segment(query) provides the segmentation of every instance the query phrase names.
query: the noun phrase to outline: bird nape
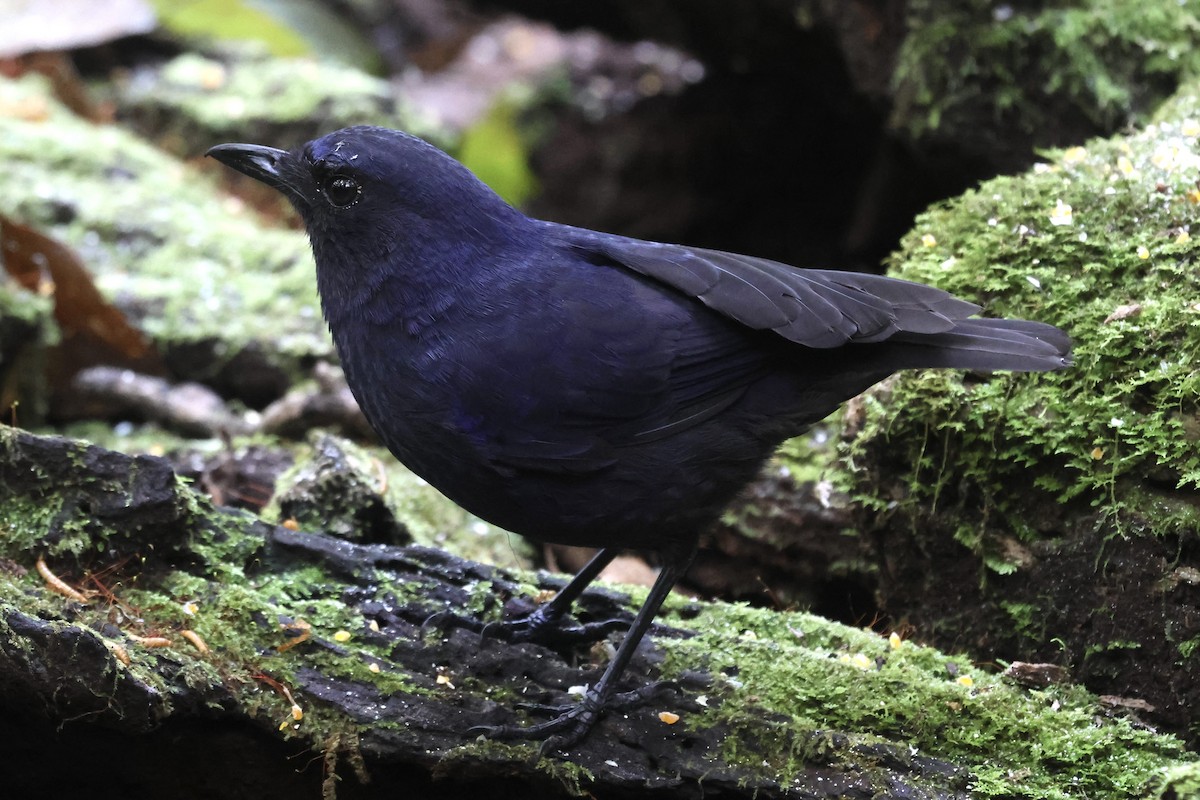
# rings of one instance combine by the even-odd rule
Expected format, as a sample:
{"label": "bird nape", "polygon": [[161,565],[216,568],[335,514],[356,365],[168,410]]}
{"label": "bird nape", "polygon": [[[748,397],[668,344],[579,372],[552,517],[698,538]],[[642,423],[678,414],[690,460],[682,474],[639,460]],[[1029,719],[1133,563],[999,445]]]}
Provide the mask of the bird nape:
{"label": "bird nape", "polygon": [[304,219],[314,254],[322,307],[351,389],[372,426],[395,457],[463,508],[497,525],[542,541],[600,547],[600,552],[554,599],[527,618],[487,628],[512,640],[544,640],[592,629],[564,622],[572,603],[622,547],[656,551],[664,566],[616,654],[582,701],[538,725],[477,728],[491,737],[545,739],[544,749],[567,749],[586,735],[607,707],[636,703],[657,687],[617,693],[620,677],[666,596],[693,559],[700,533],[754,476],[778,444],[831,413],[839,404],[900,369],[935,367],[974,370],[1047,371],[1069,366],[1070,339],[1059,329],[1036,321],[972,318],[978,307],[933,287],[869,274],[800,269],[762,258],[634,239],[532,219],[508,205],[458,162],[428,143],[403,132],[356,126],[332,133],[291,151],[249,144],[220,144],[207,154],[285,194]]}

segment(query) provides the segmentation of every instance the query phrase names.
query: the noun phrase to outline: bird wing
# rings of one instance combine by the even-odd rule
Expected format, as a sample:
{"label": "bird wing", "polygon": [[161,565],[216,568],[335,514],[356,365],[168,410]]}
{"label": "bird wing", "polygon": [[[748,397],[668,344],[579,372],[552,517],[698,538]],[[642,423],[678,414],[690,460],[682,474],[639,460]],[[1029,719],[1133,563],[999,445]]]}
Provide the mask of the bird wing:
{"label": "bird wing", "polygon": [[979,311],[979,307],[933,287],[882,276],[827,270],[799,269],[778,262],[721,251],[664,244],[612,236],[592,235],[580,230],[579,246],[671,287],[754,330],[772,330],[784,338],[810,348],[827,349],[851,343],[880,342],[898,333],[934,334],[949,331],[959,321]]}
{"label": "bird wing", "polygon": [[687,297],[665,290],[655,281],[630,272],[620,262],[607,263],[608,271],[596,269],[596,259],[580,260],[577,253],[564,249],[532,290],[513,289],[514,278],[490,296],[493,303],[502,307],[501,293],[521,291],[513,306],[527,306],[532,297],[545,306],[539,315],[500,313],[493,316],[503,328],[489,329],[485,339],[463,356],[473,389],[459,400],[465,406],[461,419],[472,421],[482,451],[496,466],[581,475],[608,467],[620,458],[620,449],[660,440],[702,424],[736,403],[751,384],[769,372],[777,349],[757,333],[697,306]]}
{"label": "bird wing", "polygon": [[[980,308],[930,286],[870,274],[793,268],[779,262],[713,250],[655,243],[556,225],[558,260],[547,256],[538,272],[543,283],[523,296],[558,305],[553,311],[535,318],[519,314],[523,328],[492,337],[509,351],[492,359],[498,370],[521,365],[526,377],[495,376],[499,384],[543,387],[525,405],[504,410],[505,429],[490,432],[488,450],[494,463],[553,472],[590,472],[613,464],[622,448],[673,436],[708,421],[736,403],[756,381],[785,364],[798,369],[805,361],[792,343],[808,348],[816,360],[836,347],[889,341],[886,363],[875,363],[859,350],[835,388],[812,386],[812,400],[823,410],[900,367],[939,366],[992,369],[1056,368],[1062,364],[1063,334],[1048,326],[1021,321],[966,320]],[[554,323],[560,328],[535,331],[527,326]],[[796,408],[796,421],[816,411]]]}

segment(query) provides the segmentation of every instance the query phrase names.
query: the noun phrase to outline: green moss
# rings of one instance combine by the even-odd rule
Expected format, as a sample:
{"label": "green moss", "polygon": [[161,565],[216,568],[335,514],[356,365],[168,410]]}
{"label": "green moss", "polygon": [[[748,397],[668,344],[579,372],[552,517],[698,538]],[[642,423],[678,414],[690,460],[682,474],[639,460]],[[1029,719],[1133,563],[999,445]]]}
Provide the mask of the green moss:
{"label": "green moss", "polygon": [[[203,558],[207,569],[197,572],[171,571],[156,575],[126,575],[122,570],[97,576],[119,597],[123,632],[166,637],[173,642],[169,649],[146,648],[120,636],[110,641],[123,647],[131,663],[113,668],[132,670],[139,681],[155,688],[168,705],[181,687],[222,687],[232,692],[249,712],[288,721],[292,706],[254,677],[264,673],[285,685],[296,685],[296,671],[304,666],[373,686],[383,695],[423,692],[405,674],[371,669],[371,664],[388,664],[390,643],[372,641],[362,619],[350,613],[340,599],[340,587],[322,569],[308,567],[261,575],[248,575],[243,565],[252,562],[262,539],[248,532],[245,523],[213,527],[214,533],[198,536],[191,549]],[[47,589],[31,569],[23,578],[0,572],[0,606],[8,602],[25,614],[36,614],[51,621],[60,614],[64,599]],[[97,631],[112,627],[113,606],[99,599],[74,611],[72,624],[103,639]],[[25,552],[24,538],[10,530],[0,537],[2,556],[31,567],[32,557]],[[281,651],[290,638],[283,623],[299,620],[310,624],[309,636],[324,643],[319,647],[308,644]],[[323,730],[320,712],[306,703],[302,730],[315,737]],[[185,628],[198,633],[210,650],[203,655],[178,635]],[[167,682],[158,662],[165,656],[179,667],[170,671],[178,684]],[[19,520],[22,515],[7,502],[0,506],[0,517]],[[63,561],[62,576],[79,585],[84,575],[69,572],[69,562]],[[103,535],[92,529],[94,543],[103,542]],[[334,635],[341,631],[351,634],[344,642]],[[345,725],[345,720],[329,718],[325,723]],[[52,569],[60,561],[48,556]]]}
{"label": "green moss", "polygon": [[[435,770],[435,777],[453,775],[463,764],[473,769],[481,763],[529,762],[529,750],[527,745],[515,745],[480,738],[479,740],[450,750],[439,761]],[[587,769],[571,762],[550,758],[540,758],[533,762],[537,770],[572,796],[591,797],[586,786],[594,781],[594,774]]]}
{"label": "green moss", "polygon": [[[1065,128],[1111,132],[1133,115],[1146,114],[1169,96],[1180,80],[1200,74],[1200,50],[1196,47],[1200,18],[1195,2],[1149,4],[1128,0],[999,5],[981,0],[949,3],[938,0],[920,0],[906,5],[907,36],[897,58],[892,126],[915,138],[946,137],[981,150],[1012,145],[1001,138],[1024,134],[1042,140]],[[991,119],[995,137],[979,125]]]}
{"label": "green moss", "polygon": [[50,319],[53,308],[53,300],[20,287],[6,275],[0,279],[0,318],[10,318],[21,321],[40,331],[48,339],[42,344],[52,344],[54,337],[52,332],[57,331]]}
{"label": "green moss", "polygon": [[1107,652],[1114,650],[1139,649],[1142,646],[1140,642],[1124,640],[1116,640],[1090,646],[1085,651],[1085,658],[1095,654]]}
{"label": "green moss", "polygon": [[[70,623],[62,618],[62,609],[67,600],[47,589],[36,572],[31,569],[23,577],[0,571],[0,629],[0,634],[7,646],[21,648],[26,639],[9,628],[3,619],[10,613],[39,617],[54,631],[53,636],[63,636],[71,629],[86,637],[90,636],[111,650],[119,650],[128,660],[128,664],[113,658],[108,674],[111,684],[90,687],[99,694],[116,691],[118,681],[125,677],[152,689],[168,708],[179,687],[165,678],[162,663],[165,658],[178,668],[169,671],[180,683],[190,686],[221,686],[223,679],[216,666],[201,659],[196,651],[181,641],[182,648],[173,648],[167,653],[161,649],[143,647],[120,635],[105,635],[101,630],[111,630],[112,610],[105,604],[74,605]],[[172,630],[148,622],[128,627],[127,632],[148,635],[171,634]],[[69,665],[49,663],[40,668],[73,672]],[[11,557],[10,544],[0,535],[4,556]],[[31,652],[29,658],[44,658],[47,654]],[[63,573],[68,579],[81,577]],[[120,709],[113,708],[111,712],[120,715]],[[53,570],[55,560],[48,558]]]}
{"label": "green moss", "polygon": [[0,159],[6,166],[0,181],[0,213],[38,228],[76,250],[103,294],[115,302],[164,351],[191,343],[218,341],[229,358],[253,344],[280,366],[299,373],[301,359],[331,356],[332,348],[320,318],[311,257],[303,234],[263,227],[237,203],[218,193],[199,174],[118,127],[90,124],[53,102],[41,81],[29,78],[19,81],[0,80],[0,103],[13,106],[31,102],[45,107],[46,119],[23,119],[13,115],[0,117]]}
{"label": "green moss", "polygon": [[[911,465],[902,503],[937,511],[948,499],[962,515],[958,538],[978,553],[987,551],[987,528],[1004,526],[1026,540],[1037,535],[1025,518],[1032,499],[1089,502],[1119,530],[1143,529],[1161,536],[1196,525],[1196,510],[1178,502],[1147,502],[1143,477],[1191,491],[1200,487],[1200,331],[1200,229],[1193,239],[1188,230],[1200,200],[1195,184],[1200,117],[1195,116],[1195,100],[1186,92],[1142,133],[1056,153],[1029,174],[995,179],[920,216],[893,259],[893,275],[936,285],[985,305],[985,314],[1039,319],[1062,326],[1074,338],[1075,367],[1055,374],[981,376],[932,371],[901,374],[863,404],[865,429],[847,454],[855,464],[864,447],[887,441],[889,461]],[[894,499],[859,483],[863,501],[878,508]],[[1014,490],[1034,482],[1033,497]]]}
{"label": "green moss", "polygon": [[5,498],[0,504],[0,520],[4,520],[0,532],[0,540],[5,550],[49,558],[60,556],[86,557],[105,548],[104,536],[90,520],[77,516],[64,506],[63,499],[54,493],[34,501],[27,498]]}
{"label": "green moss", "polygon": [[[360,445],[338,438],[339,445],[352,454],[359,471],[372,476],[372,484],[383,488],[382,496],[400,524],[409,532],[416,544],[447,549],[465,558],[492,564],[521,568],[537,562],[534,545],[527,540],[489,524],[463,510],[402,465],[383,447]],[[287,450],[295,466],[280,475],[274,488],[276,495],[287,490],[315,456],[312,442],[295,442],[268,436],[236,437],[229,441],[187,439],[151,424],[115,428],[109,424],[83,422],[70,425],[56,432],[125,453],[159,455],[170,452],[197,452],[211,456],[256,446]],[[262,509],[262,518],[272,522],[283,522],[275,501]],[[226,548],[241,540],[216,537],[208,547]],[[230,560],[239,557],[237,553],[214,552],[212,557]],[[317,519],[322,510],[313,509]],[[318,525],[312,530],[325,530]]]}
{"label": "green moss", "polygon": [[1032,642],[1044,642],[1046,620],[1043,610],[1036,605],[1028,603],[1001,601],[1000,606],[1011,619],[1013,628],[1019,635]]}
{"label": "green moss", "polygon": [[1200,764],[1185,764],[1165,769],[1156,778],[1150,788],[1153,793],[1146,796],[1155,800],[1185,800],[1192,798],[1200,797]]}
{"label": "green moss", "polygon": [[[186,52],[156,69],[145,68],[135,80],[109,86],[124,118],[137,130],[183,158],[197,158],[213,145],[226,141],[248,141],[290,148],[337,129],[360,124],[402,128],[442,146],[452,144],[455,138],[444,125],[397,95],[387,81],[355,68],[312,58],[274,58],[241,49],[227,49],[217,58]],[[287,206],[281,199],[276,208],[281,210]]]}
{"label": "green moss", "polygon": [[189,140],[199,131],[210,137],[243,135],[249,130],[297,124],[307,129],[323,121],[326,126],[340,127],[346,124],[396,124],[400,112],[386,81],[351,68],[306,59],[250,58],[223,62],[188,53],[175,58],[162,69],[155,82],[131,87],[124,100],[140,113],[155,109],[173,118],[170,130]]}
{"label": "green moss", "polygon": [[775,455],[775,462],[797,483],[814,482],[824,479],[833,453],[834,430],[839,429],[844,411],[840,408],[828,419],[801,435],[784,442]]}
{"label": "green moss", "polygon": [[[706,701],[710,707],[692,723],[698,727],[720,724],[731,728],[723,756],[735,763],[766,764],[780,779],[816,762],[855,765],[867,772],[874,768],[868,749],[855,746],[876,743],[902,743],[921,755],[969,767],[971,796],[1017,798],[1138,798],[1168,770],[1193,761],[1176,739],[1155,735],[1123,719],[1099,720],[1094,698],[1082,689],[1067,686],[1034,692],[1011,686],[957,658],[907,641],[895,645],[870,631],[848,628],[811,616],[716,604],[701,607],[699,615],[685,623],[699,635],[685,640],[658,640],[667,653],[666,675],[703,665],[718,677]],[[763,738],[763,721],[778,718],[780,736]],[[689,605],[673,599],[667,617]]]}
{"label": "green moss", "polygon": [[[106,421],[89,421],[85,420],[66,424],[52,428],[32,429],[35,434],[50,436],[61,436],[91,443],[103,448],[129,454],[162,455],[167,452],[186,448],[207,455],[216,455],[225,451],[230,445],[219,439],[189,439],[166,430],[152,423],[121,425],[115,425]],[[245,445],[248,439],[239,438],[232,443],[235,447]]]}

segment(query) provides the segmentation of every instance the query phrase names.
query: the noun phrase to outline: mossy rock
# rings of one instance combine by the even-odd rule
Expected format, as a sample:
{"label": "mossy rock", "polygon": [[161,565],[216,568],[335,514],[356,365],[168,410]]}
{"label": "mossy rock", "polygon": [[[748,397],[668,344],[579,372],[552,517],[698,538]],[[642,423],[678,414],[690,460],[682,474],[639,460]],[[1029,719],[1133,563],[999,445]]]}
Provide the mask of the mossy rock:
{"label": "mossy rock", "polygon": [[229,48],[220,55],[206,56],[188,52],[160,65],[140,67],[131,79],[114,86],[121,115],[136,129],[180,155],[196,158],[213,145],[228,141],[249,141],[289,148],[344,126],[366,124],[405,129],[432,141],[445,143],[449,135],[398,97],[387,81],[353,68],[312,58],[280,58]]}
{"label": "mossy rock", "polygon": [[1191,738],[1200,734],[1192,710],[1200,703],[1200,619],[1196,618],[1200,472],[1200,232],[1192,223],[1200,213],[1200,85],[1190,84],[1142,132],[1052,153],[1028,174],[995,179],[922,215],[892,261],[892,275],[937,285],[983,304],[986,314],[1038,319],[1062,326],[1075,339],[1074,368],[1051,374],[978,376],[941,372],[902,373],[864,397],[847,456],[855,470],[846,484],[857,501],[881,514],[868,522],[881,530],[882,589],[888,613],[912,622],[931,641],[969,645],[985,656],[1063,662],[1098,692],[1141,698],[1157,708],[1151,718]]}
{"label": "mossy rock", "polygon": [[53,100],[42,80],[28,78],[17,81],[0,79],[0,103],[26,112],[0,116],[0,159],[6,166],[0,181],[0,213],[53,237],[76,250],[99,290],[151,339],[174,379],[202,381],[253,406],[270,401],[306,373],[313,360],[332,357],[332,347],[322,321],[313,277],[314,265],[304,234],[265,226],[203,176],[120,127],[93,124],[74,115]]}
{"label": "mossy rock", "polygon": [[942,0],[919,0],[905,4],[907,32],[896,58],[890,129],[926,149],[948,142],[961,151],[1001,167],[1027,163],[1031,147],[1061,145],[1090,136],[1114,132],[1127,123],[1144,120],[1184,82],[1200,74],[1200,12],[1194,3],[1147,3],[1130,0],[999,4],[977,0],[949,3]]}

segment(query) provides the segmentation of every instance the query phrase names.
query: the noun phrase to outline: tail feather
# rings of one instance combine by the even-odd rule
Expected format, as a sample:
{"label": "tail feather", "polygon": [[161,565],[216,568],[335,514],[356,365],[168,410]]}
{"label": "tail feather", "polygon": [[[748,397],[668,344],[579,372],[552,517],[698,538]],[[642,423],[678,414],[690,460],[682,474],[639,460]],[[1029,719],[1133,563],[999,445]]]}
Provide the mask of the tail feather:
{"label": "tail feather", "polygon": [[951,330],[939,333],[915,335],[898,334],[888,341],[898,346],[888,360],[898,368],[948,368],[990,371],[1047,371],[1060,369],[1072,365],[1070,339],[1062,330],[1047,324],[1028,320],[973,318],[958,321]]}

